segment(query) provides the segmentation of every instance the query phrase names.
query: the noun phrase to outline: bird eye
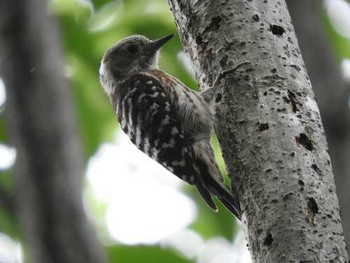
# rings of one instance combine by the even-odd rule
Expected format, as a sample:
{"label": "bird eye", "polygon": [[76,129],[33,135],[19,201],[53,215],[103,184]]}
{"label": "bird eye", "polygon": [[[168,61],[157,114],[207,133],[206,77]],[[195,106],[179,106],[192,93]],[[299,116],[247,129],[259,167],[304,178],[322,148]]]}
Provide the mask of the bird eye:
{"label": "bird eye", "polygon": [[127,49],[127,52],[131,54],[135,54],[139,52],[139,47],[137,45],[131,44],[132,45],[128,45],[126,51]]}

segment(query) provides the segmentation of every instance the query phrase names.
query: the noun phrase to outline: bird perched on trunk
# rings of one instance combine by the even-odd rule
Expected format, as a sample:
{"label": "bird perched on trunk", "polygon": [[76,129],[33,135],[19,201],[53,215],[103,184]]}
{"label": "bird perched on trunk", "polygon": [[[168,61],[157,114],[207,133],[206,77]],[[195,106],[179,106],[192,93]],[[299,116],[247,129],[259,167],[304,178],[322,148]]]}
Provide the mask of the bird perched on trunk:
{"label": "bird perched on trunk", "polygon": [[182,180],[196,187],[199,193],[209,206],[216,212],[217,208],[211,196],[215,196],[238,218],[242,217],[239,206],[232,194],[226,186],[214,157],[214,153],[210,143],[211,134],[213,127],[214,118],[212,102],[206,100],[204,96],[190,89],[177,79],[158,68],[159,49],[174,36],[169,35],[153,41],[141,35],[133,35],[119,41],[104,54],[99,71],[100,81],[112,104],[122,129],[139,149],[162,165]]}

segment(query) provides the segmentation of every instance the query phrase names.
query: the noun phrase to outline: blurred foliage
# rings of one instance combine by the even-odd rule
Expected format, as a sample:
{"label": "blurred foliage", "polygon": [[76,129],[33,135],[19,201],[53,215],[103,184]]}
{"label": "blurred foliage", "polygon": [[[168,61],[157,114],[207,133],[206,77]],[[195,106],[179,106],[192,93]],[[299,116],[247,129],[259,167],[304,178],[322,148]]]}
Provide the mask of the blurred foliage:
{"label": "blurred foliage", "polygon": [[7,138],[6,135],[6,131],[5,120],[4,120],[2,112],[3,112],[0,108],[0,142],[5,142]]}
{"label": "blurred foliage", "polygon": [[350,59],[350,40],[339,34],[336,31],[332,25],[330,20],[328,16],[327,16],[325,12],[323,12],[321,16],[325,26],[325,28],[331,41],[332,45],[333,45],[335,50],[335,54],[338,60],[339,61],[340,61],[345,58],[346,58]]}
{"label": "blurred foliage", "polygon": [[110,239],[110,235],[106,224],[106,215],[108,207],[108,204],[105,202],[97,199],[95,194],[92,189],[91,185],[86,182],[84,186],[84,199],[88,205],[87,207],[88,213],[92,215],[95,228],[98,233],[99,238],[102,240],[108,240]]}
{"label": "blurred foliage", "polygon": [[238,228],[238,227],[232,214],[226,210],[220,202],[216,202],[219,211],[215,212],[208,208],[208,207],[205,203],[196,192],[192,191],[188,193],[196,202],[199,211],[197,220],[191,225],[191,228],[199,233],[206,240],[215,237],[220,236],[225,238],[232,241]]}
{"label": "blurred foliage", "polygon": [[14,208],[15,210],[14,198],[15,192],[14,194],[13,181],[11,175],[11,169],[7,170],[0,170],[0,198],[5,202],[10,202],[10,208],[5,205],[3,207],[0,202],[0,231],[14,238],[19,239],[20,234],[19,233],[19,228],[17,220],[15,218],[15,213]]}
{"label": "blurred foliage", "polygon": [[108,249],[108,254],[110,262],[131,263],[142,263],[146,262],[159,263],[187,263],[192,262],[182,257],[173,251],[168,249],[164,249],[158,246],[136,246],[132,247],[126,246],[109,246]]}
{"label": "blurred foliage", "polygon": [[20,236],[18,223],[13,214],[11,213],[9,213],[9,211],[0,205],[0,219],[1,217],[0,224],[0,232],[1,232],[15,239],[20,239]]}

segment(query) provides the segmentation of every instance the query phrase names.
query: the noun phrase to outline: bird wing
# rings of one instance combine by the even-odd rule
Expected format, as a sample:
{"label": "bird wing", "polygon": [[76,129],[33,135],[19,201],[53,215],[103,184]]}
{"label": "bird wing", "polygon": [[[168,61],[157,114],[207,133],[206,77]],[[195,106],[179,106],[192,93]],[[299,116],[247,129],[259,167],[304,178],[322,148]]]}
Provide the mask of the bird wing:
{"label": "bird wing", "polygon": [[167,93],[157,79],[146,74],[139,73],[133,76],[123,83],[118,89],[114,98],[115,109],[122,129],[139,149],[171,171],[181,179],[191,183],[190,177],[197,174],[189,160],[193,160],[193,154],[192,145],[194,141],[190,134],[185,132]]}
{"label": "bird wing", "polygon": [[154,69],[146,72],[151,75],[158,79],[162,85],[166,88],[169,94],[170,99],[175,108],[179,118],[182,122],[184,130],[194,134],[199,139],[203,138],[208,139],[210,136],[214,119],[213,110],[212,106],[207,103],[201,95],[197,92],[190,89],[186,85],[176,78],[158,69]]}

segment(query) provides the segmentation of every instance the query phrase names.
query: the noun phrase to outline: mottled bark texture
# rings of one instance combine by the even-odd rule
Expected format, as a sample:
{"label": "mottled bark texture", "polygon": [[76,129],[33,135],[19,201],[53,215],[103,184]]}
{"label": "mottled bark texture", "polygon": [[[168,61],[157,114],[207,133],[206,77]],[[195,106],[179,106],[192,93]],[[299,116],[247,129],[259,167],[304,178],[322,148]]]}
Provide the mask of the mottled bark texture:
{"label": "mottled bark texture", "polygon": [[104,262],[102,251],[88,221],[83,208],[82,199],[81,181],[83,172],[79,141],[77,134],[71,95],[68,84],[62,73],[62,55],[56,22],[48,12],[46,0],[0,0],[0,33],[1,37],[0,54],[0,73],[6,85],[7,95],[5,110],[10,138],[17,151],[17,158],[13,174],[15,183],[15,189],[17,213],[26,243],[33,263],[95,263]]}
{"label": "mottled bark texture", "polygon": [[238,193],[243,214],[243,222],[246,226],[248,243],[254,262],[346,262],[348,257],[346,252],[331,164],[319,112],[301,55],[287,8],[284,0],[257,1],[253,0],[205,0],[201,1],[169,0],[186,52],[191,56],[198,81],[202,88],[210,86],[220,69],[229,69],[242,62],[251,61],[250,65],[244,65],[228,78],[216,98],[218,119],[217,130],[227,167],[233,182],[233,186]]}
{"label": "mottled bark texture", "polygon": [[287,3],[299,42],[299,43],[317,100],[319,105],[329,147],[341,211],[341,215],[344,232],[347,245],[349,252],[350,236],[350,207],[349,203],[350,197],[350,124],[349,98],[350,92],[350,85],[346,83],[342,75],[330,42],[321,19],[322,5],[323,1],[288,0]]}

